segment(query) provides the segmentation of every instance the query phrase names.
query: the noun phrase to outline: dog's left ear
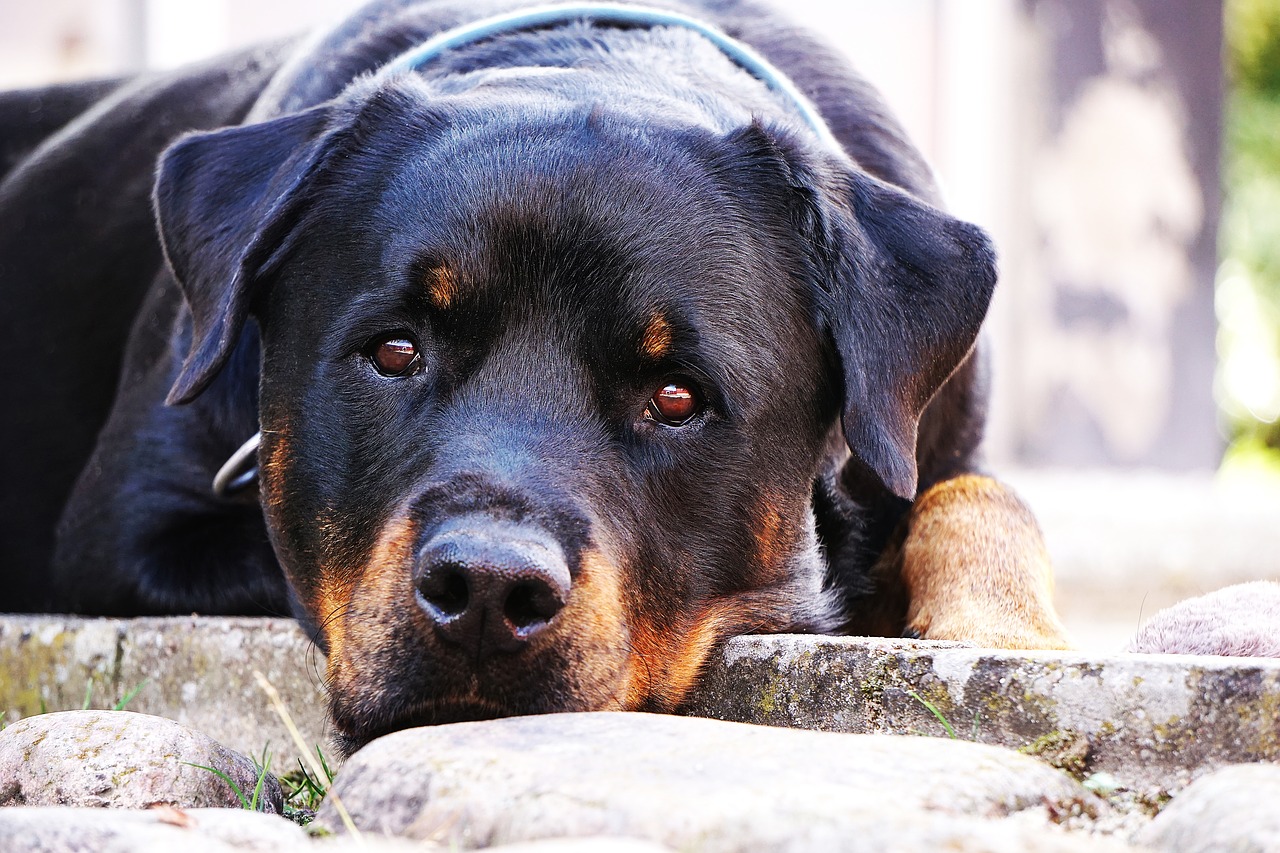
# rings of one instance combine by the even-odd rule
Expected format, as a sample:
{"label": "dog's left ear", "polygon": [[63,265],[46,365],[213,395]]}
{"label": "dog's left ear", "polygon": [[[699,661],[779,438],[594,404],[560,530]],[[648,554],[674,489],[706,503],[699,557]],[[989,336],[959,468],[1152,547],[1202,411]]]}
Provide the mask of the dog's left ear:
{"label": "dog's left ear", "polygon": [[805,188],[815,220],[820,314],[840,358],[844,382],[843,429],[855,463],[868,480],[904,499],[913,499],[917,488],[916,444],[919,419],[926,405],[973,348],[996,283],[995,253],[985,233],[849,165],[828,163],[824,174],[810,173],[816,184]]}
{"label": "dog's left ear", "polygon": [[323,107],[262,123],[188,135],[166,150],[160,159],[154,193],[154,205],[164,254],[185,295],[193,316],[192,345],[167,400],[172,404],[190,402],[213,380],[230,354],[246,320],[257,275],[293,225],[304,185],[325,152],[329,112]]}

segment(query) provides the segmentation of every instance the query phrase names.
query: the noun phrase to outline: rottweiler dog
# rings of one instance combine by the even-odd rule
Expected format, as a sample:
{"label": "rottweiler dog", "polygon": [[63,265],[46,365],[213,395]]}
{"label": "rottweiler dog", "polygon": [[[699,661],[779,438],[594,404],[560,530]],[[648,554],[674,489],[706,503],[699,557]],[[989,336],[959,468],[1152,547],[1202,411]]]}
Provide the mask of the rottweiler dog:
{"label": "rottweiler dog", "polygon": [[847,632],[957,639],[1004,647],[1062,647],[1068,641],[1051,605],[1051,572],[1034,518],[1007,488],[977,471],[986,392],[978,335],[997,276],[988,237],[942,211],[928,170],[872,88],[827,46],[751,0],[682,0],[526,7],[518,0],[375,0],[334,30],[169,73],[9,94],[1,98],[0,279],[4,302],[4,609],[114,614],[297,614],[325,651],[333,721],[346,748],[409,725],[564,710],[676,708],[720,642],[746,632]]}

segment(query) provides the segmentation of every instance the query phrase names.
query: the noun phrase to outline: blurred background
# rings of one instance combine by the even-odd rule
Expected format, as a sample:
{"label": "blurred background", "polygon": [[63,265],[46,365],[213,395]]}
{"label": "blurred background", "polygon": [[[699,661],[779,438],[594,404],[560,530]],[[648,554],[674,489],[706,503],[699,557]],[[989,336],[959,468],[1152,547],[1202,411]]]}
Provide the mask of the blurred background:
{"label": "blurred background", "polygon": [[[1014,483],[1038,511],[1058,567],[1060,608],[1083,646],[1117,650],[1144,617],[1178,599],[1242,580],[1280,577],[1280,0],[787,0],[786,11],[833,41],[879,87],[935,168],[953,211],[988,228],[1001,250],[1002,281],[989,325],[995,356],[995,387],[987,454],[994,468]],[[9,88],[170,67],[253,41],[288,36],[339,17],[358,0],[0,0],[0,87]]]}

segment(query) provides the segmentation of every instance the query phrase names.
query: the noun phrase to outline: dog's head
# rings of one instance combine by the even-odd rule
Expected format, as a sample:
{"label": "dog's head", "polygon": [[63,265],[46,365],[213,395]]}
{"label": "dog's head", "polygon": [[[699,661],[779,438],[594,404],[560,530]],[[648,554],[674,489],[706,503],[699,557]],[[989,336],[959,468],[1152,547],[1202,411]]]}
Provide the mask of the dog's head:
{"label": "dog's head", "polygon": [[728,133],[547,104],[532,112],[520,99],[435,99],[408,80],[305,113],[182,139],[162,159],[155,198],[165,252],[191,306],[193,344],[170,400],[187,402],[213,379],[251,316],[262,333],[260,496],[281,564],[326,647],[334,721],[351,746],[406,725],[555,710],[673,708],[683,697],[711,649],[728,636],[751,631],[822,630],[839,622],[815,528],[812,486],[846,442],[856,469],[878,488],[908,499],[915,491],[915,427],[923,407],[972,346],[994,283],[992,255],[981,233],[783,132],[755,122]]}

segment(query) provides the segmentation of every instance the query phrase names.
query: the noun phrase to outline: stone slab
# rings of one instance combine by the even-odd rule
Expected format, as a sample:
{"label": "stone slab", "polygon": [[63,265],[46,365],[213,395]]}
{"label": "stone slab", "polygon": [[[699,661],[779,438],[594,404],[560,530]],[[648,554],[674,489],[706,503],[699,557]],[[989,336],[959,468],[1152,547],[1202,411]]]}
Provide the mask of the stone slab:
{"label": "stone slab", "polygon": [[273,755],[272,769],[282,773],[294,767],[298,750],[252,675],[260,670],[284,697],[287,708],[308,744],[326,746],[328,734],[323,679],[324,659],[293,620],[201,617],[106,619],[52,616],[5,616],[0,619],[0,720],[11,722],[40,712],[81,709],[86,703],[93,709],[110,709],[136,689],[126,709],[169,718],[204,733],[232,749],[257,757],[267,748]]}
{"label": "stone slab", "polygon": [[[701,689],[691,698],[690,713],[730,720],[848,732],[946,734],[942,724],[909,690],[933,704],[961,738],[1033,751],[1083,776],[1102,770],[1154,799],[1223,764],[1280,760],[1280,660],[1174,656],[994,651],[938,642],[853,638],[777,636],[734,639],[711,664]],[[177,720],[242,753],[258,756],[269,744],[277,773],[293,767],[294,746],[251,674],[260,669],[276,685],[309,744],[327,744],[321,656],[292,621],[270,619],[177,618],[128,620],[0,616],[0,709],[9,723],[43,710],[79,709],[92,681],[91,707],[108,708],[139,684],[144,686],[127,708]]]}
{"label": "stone slab", "polygon": [[[1052,825],[1067,815],[1096,814],[1108,807],[1064,773],[1013,751],[959,741],[798,731],[661,715],[605,712],[522,717],[406,730],[378,739],[348,759],[334,789],[360,830],[432,842],[452,850],[565,837],[611,835],[642,838],[677,849],[721,853],[861,851],[1009,850],[1080,851],[1129,849],[1122,844]],[[337,833],[343,830],[331,794],[316,821]]]}
{"label": "stone slab", "polygon": [[0,835],[5,853],[67,853],[71,851],[110,851],[136,853],[231,853],[301,851],[311,848],[305,832],[284,818],[244,810],[216,808],[178,809],[170,807],[144,810],[119,809],[40,807],[0,808]]}
{"label": "stone slab", "polygon": [[1280,660],[1160,655],[1087,656],[1075,653],[998,651],[942,642],[782,635],[736,638],[711,663],[699,690],[689,700],[686,713],[726,720],[829,731],[949,736],[946,725],[960,738],[1025,750],[1084,778],[1100,770],[1112,774],[1122,787],[1145,794],[1154,802],[1206,772],[1227,764],[1280,760]]}

